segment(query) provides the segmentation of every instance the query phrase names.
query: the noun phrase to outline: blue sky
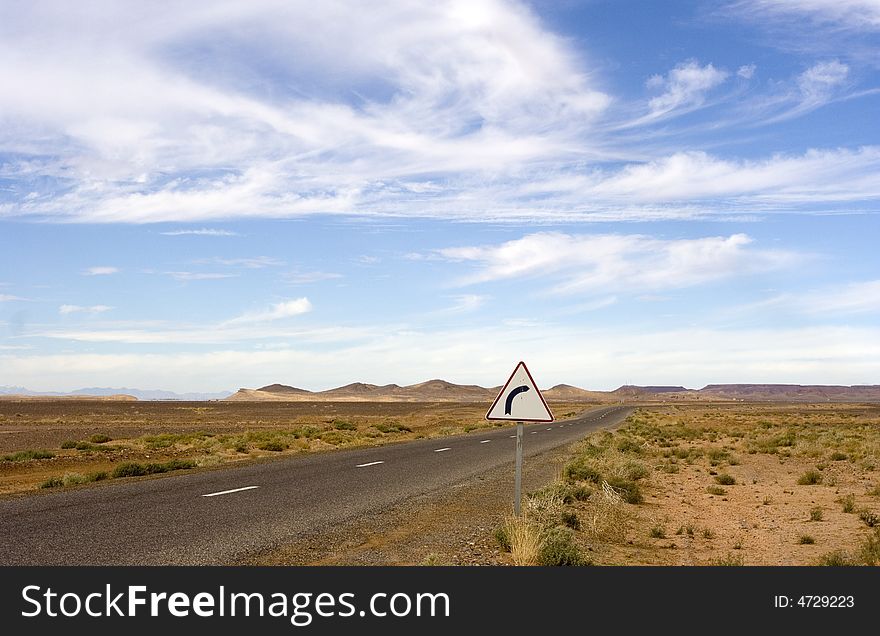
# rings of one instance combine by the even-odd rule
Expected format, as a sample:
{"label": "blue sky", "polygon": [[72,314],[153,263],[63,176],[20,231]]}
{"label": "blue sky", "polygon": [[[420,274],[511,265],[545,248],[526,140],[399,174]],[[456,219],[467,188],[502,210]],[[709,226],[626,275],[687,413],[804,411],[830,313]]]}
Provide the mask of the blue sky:
{"label": "blue sky", "polygon": [[541,386],[564,382],[598,390],[626,383],[702,385],[721,382],[880,383],[880,221],[880,4],[875,0],[744,0],[660,3],[593,0],[531,3],[500,1],[375,3],[257,0],[250,2],[38,2],[5,4],[0,17],[0,340],[0,383],[47,391],[106,385],[210,392],[279,382],[320,390],[354,381],[412,383],[438,376],[457,382],[499,385],[519,358],[527,361]]}

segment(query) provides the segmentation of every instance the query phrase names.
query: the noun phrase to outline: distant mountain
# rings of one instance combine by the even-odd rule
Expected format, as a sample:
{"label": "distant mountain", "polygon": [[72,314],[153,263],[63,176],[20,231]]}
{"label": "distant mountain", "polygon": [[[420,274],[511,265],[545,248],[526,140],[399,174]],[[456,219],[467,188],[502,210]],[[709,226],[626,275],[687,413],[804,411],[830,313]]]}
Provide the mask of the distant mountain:
{"label": "distant mountain", "polygon": [[[341,401],[414,402],[491,402],[501,390],[500,386],[487,388],[476,385],[460,385],[439,379],[433,379],[428,381],[406,386],[402,386],[395,384],[379,385],[357,382],[324,391],[313,392],[282,384],[274,384],[256,389],[241,389],[226,399],[234,401]],[[602,393],[592,392],[566,385],[558,385],[544,392],[546,399],[560,401],[595,401]]]}
{"label": "distant mountain", "polygon": [[165,400],[198,401],[222,399],[230,395],[231,391],[219,393],[179,393],[161,390],[145,390],[129,388],[117,388],[95,387],[78,389],[70,392],[38,392],[29,390],[24,387],[4,386],[0,388],[0,395],[17,395],[33,397],[105,397],[126,395],[141,400]]}
{"label": "distant mountain", "polygon": [[880,401],[880,385],[858,385],[850,386],[828,385],[761,384],[712,384],[700,389],[699,393],[704,396],[711,397],[726,398],[749,401],[779,401],[824,402]]}

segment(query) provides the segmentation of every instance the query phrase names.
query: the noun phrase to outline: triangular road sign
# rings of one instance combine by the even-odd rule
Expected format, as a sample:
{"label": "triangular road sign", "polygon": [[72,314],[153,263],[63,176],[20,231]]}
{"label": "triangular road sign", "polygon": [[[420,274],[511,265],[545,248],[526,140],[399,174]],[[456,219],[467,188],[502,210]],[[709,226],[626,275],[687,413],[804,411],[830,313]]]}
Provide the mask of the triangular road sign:
{"label": "triangular road sign", "polygon": [[553,422],[554,418],[547,404],[536,385],[524,362],[520,361],[485,416],[487,420],[500,420],[546,422]]}

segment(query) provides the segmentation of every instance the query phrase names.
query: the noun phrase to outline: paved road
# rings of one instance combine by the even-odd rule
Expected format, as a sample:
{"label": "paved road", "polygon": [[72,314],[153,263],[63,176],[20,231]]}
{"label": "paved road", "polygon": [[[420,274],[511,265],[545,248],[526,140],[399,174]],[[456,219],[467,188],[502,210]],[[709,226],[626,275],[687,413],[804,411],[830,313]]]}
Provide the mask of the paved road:
{"label": "paved road", "polygon": [[[513,467],[515,427],[503,427],[456,437],[422,440],[379,447],[300,456],[249,465],[10,500],[0,501],[0,565],[31,564],[228,564],[250,554],[290,542],[307,533],[383,509],[412,496],[429,493],[508,463]],[[594,409],[574,419],[548,424],[525,425],[524,457],[533,456],[584,437],[588,432],[617,424],[629,414],[630,408],[613,406]]]}

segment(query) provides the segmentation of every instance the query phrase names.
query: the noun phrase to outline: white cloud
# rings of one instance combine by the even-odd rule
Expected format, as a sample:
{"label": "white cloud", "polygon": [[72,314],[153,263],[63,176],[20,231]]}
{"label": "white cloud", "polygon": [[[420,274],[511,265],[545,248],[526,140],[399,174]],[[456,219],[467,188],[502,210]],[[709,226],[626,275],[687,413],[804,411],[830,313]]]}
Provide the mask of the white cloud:
{"label": "white cloud", "polygon": [[740,66],[737,71],[737,76],[744,79],[751,79],[753,76],[757,68],[755,64],[749,64]]}
{"label": "white cloud", "polygon": [[119,272],[120,271],[117,267],[109,266],[94,266],[86,269],[83,273],[85,275],[92,276],[107,275],[111,275]]}
{"label": "white cloud", "polygon": [[823,103],[827,101],[834,90],[847,80],[849,71],[849,66],[836,60],[818,63],[803,72],[798,78],[798,84],[803,95],[805,102],[812,103],[816,102]]}
{"label": "white cloud", "polygon": [[556,280],[550,291],[561,293],[612,291],[657,290],[691,286],[725,278],[763,272],[788,266],[797,262],[797,256],[786,251],[750,248],[751,239],[743,234],[695,239],[664,240],[641,235],[600,234],[596,235],[575,235],[550,232],[533,234],[495,246],[461,247],[441,249],[438,253],[449,260],[475,262],[481,267],[476,273],[462,280],[461,285],[514,278],[535,277],[549,277]]}
{"label": "white cloud", "polygon": [[201,272],[179,271],[169,271],[163,273],[179,281],[219,280],[236,277],[238,275],[234,274],[211,272]]}
{"label": "white cloud", "polygon": [[276,258],[265,256],[258,256],[256,257],[232,258],[222,258],[218,257],[209,259],[200,259],[194,262],[202,264],[216,264],[234,267],[241,267],[247,269],[260,269],[268,267],[275,267],[284,265],[284,262]]}
{"label": "white cloud", "polygon": [[8,294],[0,294],[0,302],[23,301],[28,299],[17,296]]}
{"label": "white cloud", "polygon": [[188,235],[199,236],[227,237],[232,236],[238,236],[238,233],[229,230],[204,228],[198,229],[179,230],[163,232],[160,234],[167,236],[184,236]]}
{"label": "white cloud", "polygon": [[70,304],[64,304],[59,307],[59,313],[62,315],[66,315],[76,313],[82,313],[97,314],[106,312],[112,309],[112,307],[105,305],[82,306]]}
{"label": "white cloud", "polygon": [[254,312],[247,312],[241,315],[226,322],[226,324],[257,323],[273,321],[296,316],[312,311],[312,305],[306,296],[273,304],[268,309]]}
{"label": "white cloud", "polygon": [[651,77],[647,84],[649,88],[662,89],[663,93],[651,99],[649,105],[652,116],[664,115],[676,109],[697,107],[703,104],[706,94],[712,89],[720,85],[728,76],[727,72],[716,68],[710,63],[703,67],[696,61],[688,61],[673,68],[665,77],[657,75]]}
{"label": "white cloud", "polygon": [[282,274],[281,278],[286,282],[297,285],[302,284],[308,284],[321,281],[338,279],[343,278],[341,274],[331,272],[315,271],[295,271]]}

